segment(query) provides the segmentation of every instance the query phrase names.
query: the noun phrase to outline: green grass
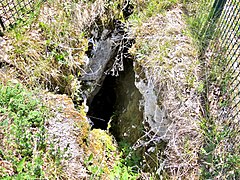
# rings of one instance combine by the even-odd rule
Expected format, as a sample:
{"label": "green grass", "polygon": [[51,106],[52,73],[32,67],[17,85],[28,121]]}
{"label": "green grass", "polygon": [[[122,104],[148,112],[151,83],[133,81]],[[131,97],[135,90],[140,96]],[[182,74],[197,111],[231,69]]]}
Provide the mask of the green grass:
{"label": "green grass", "polygon": [[140,0],[142,1],[133,0],[132,2],[135,6],[135,10],[133,14],[130,17],[130,21],[141,23],[145,21],[149,18],[153,17],[159,14],[162,14],[167,10],[171,8],[176,5],[180,1],[178,0]]}
{"label": "green grass", "polygon": [[[224,118],[219,117],[222,107],[229,108],[229,102],[228,98],[229,94],[226,92],[232,87],[228,87],[228,83],[231,78],[230,75],[232,71],[223,74],[223,70],[226,68],[227,58],[222,59],[223,54],[227,51],[218,49],[218,45],[219,41],[217,41],[218,35],[217,29],[215,29],[216,25],[216,21],[211,17],[214,17],[212,7],[214,1],[209,0],[207,1],[202,1],[198,2],[194,1],[190,1],[185,2],[185,6],[187,7],[189,15],[187,18],[188,24],[191,30],[194,39],[199,49],[199,57],[202,63],[202,84],[201,90],[204,101],[205,100],[204,104],[205,113],[200,124],[202,133],[204,138],[204,144],[201,149],[200,155],[201,167],[201,179],[239,179],[240,175],[240,155],[239,150],[240,146],[239,137],[239,124],[226,117]],[[205,54],[208,47],[218,55],[206,58]],[[219,88],[219,95],[214,97],[214,92]]]}
{"label": "green grass", "polygon": [[209,40],[212,36],[214,31],[210,31],[210,25],[215,23],[211,20],[212,12],[212,8],[214,1],[212,0],[202,0],[198,1],[188,0],[183,0],[184,5],[187,10],[187,15],[188,15],[186,19],[189,27],[191,31],[193,37],[198,46],[200,51],[206,46]]}
{"label": "green grass", "polygon": [[49,147],[47,151],[46,136],[46,130],[44,126],[45,120],[49,115],[48,109],[30,92],[25,89],[20,85],[10,85],[6,86],[0,85],[0,133],[1,137],[0,142],[0,177],[3,179],[34,179],[39,178],[43,179],[47,177],[56,176],[49,171],[50,165],[61,171],[60,164],[56,162],[59,161],[59,157],[55,159],[54,151]]}
{"label": "green grass", "polygon": [[87,138],[87,142],[85,147],[86,157],[84,163],[88,171],[89,175],[89,179],[93,180],[98,179],[108,179],[112,180],[116,179],[123,180],[133,180],[137,179],[140,175],[140,168],[138,168],[139,158],[130,147],[130,145],[126,143],[120,143],[119,148],[112,136],[108,134],[108,132],[98,129],[93,129],[90,133]]}
{"label": "green grass", "polygon": [[205,144],[201,150],[201,154],[203,166],[202,167],[202,179],[212,179],[221,177],[223,179],[238,179],[240,176],[240,159],[239,152],[240,144],[238,140],[238,129],[232,129],[230,124],[226,123],[222,124],[217,124],[215,119],[203,119],[201,126],[205,139]]}

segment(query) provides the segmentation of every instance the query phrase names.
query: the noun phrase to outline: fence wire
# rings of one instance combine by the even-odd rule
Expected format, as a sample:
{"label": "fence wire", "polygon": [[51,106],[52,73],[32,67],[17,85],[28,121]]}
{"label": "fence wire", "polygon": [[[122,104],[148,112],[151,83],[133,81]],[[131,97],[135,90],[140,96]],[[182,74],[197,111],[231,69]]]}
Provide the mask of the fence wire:
{"label": "fence wire", "polygon": [[221,95],[217,102],[220,104],[221,111],[217,116],[222,119],[228,119],[236,121],[240,121],[240,0],[216,0],[214,4],[222,4],[222,7],[216,6],[215,14],[220,12],[220,15],[217,21],[213,20],[216,22],[214,39],[212,41],[209,46],[209,51],[211,51],[211,60],[216,62],[213,68],[218,69],[216,80],[220,87]]}
{"label": "fence wire", "polygon": [[14,26],[19,20],[25,20],[26,16],[29,12],[33,11],[34,7],[34,3],[35,4],[37,0],[1,0],[0,3],[0,27],[2,31]]}

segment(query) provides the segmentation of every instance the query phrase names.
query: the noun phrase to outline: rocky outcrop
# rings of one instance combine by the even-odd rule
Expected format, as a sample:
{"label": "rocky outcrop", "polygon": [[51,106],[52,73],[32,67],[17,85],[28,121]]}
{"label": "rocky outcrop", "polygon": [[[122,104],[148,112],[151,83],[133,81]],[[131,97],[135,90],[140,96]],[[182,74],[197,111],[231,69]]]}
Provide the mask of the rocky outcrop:
{"label": "rocky outcrop", "polygon": [[[49,93],[41,98],[44,100],[51,110],[52,117],[46,121],[46,127],[48,136],[48,140],[49,148],[51,147],[50,144],[53,144],[56,152],[62,153],[62,164],[64,168],[63,170],[65,173],[68,179],[83,179],[88,176],[86,168],[84,166],[84,159],[85,157],[83,148],[81,146],[82,139],[86,138],[88,136],[89,128],[89,124],[85,116],[79,112],[75,109],[72,100],[65,95],[54,95]],[[58,147],[61,150],[58,152]],[[61,156],[61,154],[58,155]]]}
{"label": "rocky outcrop", "polygon": [[[147,147],[145,152],[148,161],[152,161],[159,175],[163,167],[169,171],[172,176],[180,177],[188,173],[189,179],[194,179],[193,174],[197,175],[199,170],[198,163],[198,154],[201,144],[201,136],[199,128],[199,123],[201,118],[200,111],[201,107],[198,93],[200,65],[197,58],[197,50],[191,38],[186,32],[188,31],[183,18],[183,12],[178,6],[167,11],[165,15],[158,14],[148,19],[140,27],[138,26],[131,30],[136,38],[136,43],[131,50],[136,58],[134,65],[136,76],[135,83],[143,97],[142,105],[143,107],[143,121],[147,130],[145,136],[147,139],[139,141],[136,147],[143,146]],[[164,141],[167,142],[165,150],[160,152],[158,145]],[[153,169],[152,164],[149,170]],[[164,159],[161,159],[162,155],[164,155]],[[150,165],[150,162],[145,163]]]}
{"label": "rocky outcrop", "polygon": [[[140,92],[143,97],[142,104],[144,111],[144,118],[143,122],[147,123],[147,127],[148,125],[151,131],[155,133],[161,140],[166,140],[169,138],[167,130],[172,121],[171,120],[167,118],[167,116],[165,108],[161,107],[161,105],[159,102],[159,96],[161,96],[157,90],[156,92],[156,88],[154,82],[150,79],[152,78],[152,74],[145,69],[140,70],[145,73],[145,77],[144,79],[139,76],[138,72],[136,72],[135,78],[135,84],[137,88]],[[135,62],[135,67],[137,66]]]}
{"label": "rocky outcrop", "polygon": [[88,56],[85,56],[85,61],[86,63],[83,75],[81,78],[83,87],[83,97],[88,99],[88,104],[91,104],[93,97],[98,93],[103,82],[107,74],[110,74],[114,76],[118,76],[118,72],[123,70],[123,53],[124,49],[123,47],[127,40],[126,39],[127,34],[124,29],[124,24],[116,19],[113,24],[115,25],[113,30],[108,29],[104,29],[101,33],[92,31],[92,37],[89,41],[89,45]]}

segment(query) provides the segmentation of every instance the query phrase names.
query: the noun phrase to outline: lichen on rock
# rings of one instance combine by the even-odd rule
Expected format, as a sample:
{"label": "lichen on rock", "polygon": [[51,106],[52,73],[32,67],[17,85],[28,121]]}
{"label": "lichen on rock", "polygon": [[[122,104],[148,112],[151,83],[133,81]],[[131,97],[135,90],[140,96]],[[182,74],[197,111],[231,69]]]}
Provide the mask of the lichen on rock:
{"label": "lichen on rock", "polygon": [[87,137],[89,132],[90,126],[86,118],[83,113],[78,112],[74,107],[74,105],[71,99],[65,95],[54,95],[49,93],[42,96],[43,101],[48,105],[51,110],[52,116],[51,118],[47,120],[46,125],[48,137],[48,145],[53,144],[55,151],[59,148],[63,155],[62,163],[64,167],[64,171],[69,179],[82,179],[88,176],[86,168],[84,166],[84,152],[82,147],[80,143],[83,139]]}
{"label": "lichen on rock", "polygon": [[62,164],[65,172],[68,179],[84,179],[89,177],[92,172],[88,169],[90,166],[86,164],[86,160],[89,159],[89,156],[94,156],[90,163],[101,168],[105,173],[105,175],[109,174],[115,163],[118,159],[117,145],[112,136],[111,136],[105,131],[98,129],[90,130],[90,125],[85,113],[82,109],[79,111],[75,109],[74,105],[71,99],[65,95],[54,95],[50,93],[45,94],[40,96],[51,110],[52,116],[51,118],[47,120],[46,125],[48,137],[48,143],[50,148],[51,143],[57,151],[58,147],[63,154]]}

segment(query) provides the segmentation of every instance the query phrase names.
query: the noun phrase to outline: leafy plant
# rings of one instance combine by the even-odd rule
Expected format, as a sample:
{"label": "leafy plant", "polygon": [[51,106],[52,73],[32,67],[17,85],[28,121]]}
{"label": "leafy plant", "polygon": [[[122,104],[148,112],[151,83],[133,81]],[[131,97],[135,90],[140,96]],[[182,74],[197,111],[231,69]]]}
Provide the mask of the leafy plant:
{"label": "leafy plant", "polygon": [[[45,120],[49,113],[47,108],[31,93],[22,87],[20,84],[14,85],[10,84],[6,86],[0,85],[0,134],[4,138],[0,139],[0,150],[0,157],[5,163],[0,163],[0,176],[4,179],[10,179],[14,178],[19,179],[26,179],[45,178],[45,173],[44,166],[46,166],[46,161],[43,159],[54,158],[49,156],[49,153],[46,147],[46,131],[44,126]],[[56,166],[60,167],[59,162]],[[58,159],[53,160],[58,162]]]}
{"label": "leafy plant", "polygon": [[137,170],[136,168],[139,162],[139,158],[133,155],[134,152],[127,143],[121,143],[119,149],[123,149],[119,153],[116,148],[116,145],[112,143],[112,138],[105,131],[97,129],[93,129],[90,133],[87,141],[88,147],[86,147],[86,151],[90,153],[89,154],[84,163],[88,170],[90,174],[90,179],[94,179],[98,178],[101,179],[105,179],[105,178],[114,180],[115,179],[123,180],[128,179],[137,179],[139,176],[138,168]]}

